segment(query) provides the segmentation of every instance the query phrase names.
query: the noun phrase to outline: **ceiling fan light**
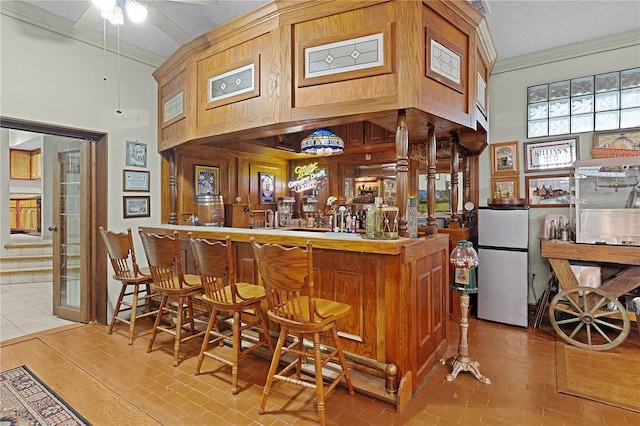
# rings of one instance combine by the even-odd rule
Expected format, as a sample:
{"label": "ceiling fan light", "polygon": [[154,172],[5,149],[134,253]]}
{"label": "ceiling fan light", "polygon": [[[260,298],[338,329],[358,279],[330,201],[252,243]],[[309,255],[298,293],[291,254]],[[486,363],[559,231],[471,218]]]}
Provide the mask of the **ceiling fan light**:
{"label": "ceiling fan light", "polygon": [[116,1],[117,0],[93,0],[93,3],[104,13],[110,11],[115,7]]}
{"label": "ceiling fan light", "polygon": [[137,23],[141,22],[145,20],[148,13],[146,7],[142,4],[134,0],[126,0],[125,4],[125,8],[127,12],[127,15],[131,21]]}
{"label": "ceiling fan light", "polygon": [[102,11],[100,15],[114,25],[123,25],[124,19],[122,10],[119,5],[116,4],[113,8],[107,11]]}

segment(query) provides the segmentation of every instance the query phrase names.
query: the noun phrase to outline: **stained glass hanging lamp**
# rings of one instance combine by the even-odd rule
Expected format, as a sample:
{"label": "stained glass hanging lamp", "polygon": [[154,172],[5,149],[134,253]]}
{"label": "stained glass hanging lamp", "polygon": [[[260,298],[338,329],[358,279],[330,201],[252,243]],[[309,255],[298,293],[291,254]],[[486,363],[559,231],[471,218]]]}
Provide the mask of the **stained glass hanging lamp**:
{"label": "stained glass hanging lamp", "polygon": [[344,149],[344,143],[341,138],[326,128],[322,128],[315,131],[303,139],[301,143],[301,153],[322,156],[329,156],[343,153]]}

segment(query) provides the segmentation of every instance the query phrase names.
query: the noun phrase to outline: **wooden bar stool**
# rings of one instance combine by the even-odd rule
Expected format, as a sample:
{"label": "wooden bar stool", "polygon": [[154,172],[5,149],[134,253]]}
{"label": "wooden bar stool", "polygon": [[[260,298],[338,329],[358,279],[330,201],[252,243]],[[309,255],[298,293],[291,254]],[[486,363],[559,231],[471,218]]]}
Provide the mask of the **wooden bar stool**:
{"label": "wooden bar stool", "polygon": [[[236,284],[233,248],[229,235],[224,242],[218,241],[211,242],[204,239],[190,239],[204,292],[202,299],[211,306],[211,313],[204,340],[200,352],[196,368],[196,375],[200,374],[200,370],[205,356],[212,358],[231,367],[232,371],[232,394],[238,393],[238,362],[252,352],[261,347],[268,347],[272,353],[273,346],[266,319],[260,305],[265,298],[265,292],[263,286],[240,282]],[[209,345],[217,343],[221,346],[226,342],[232,345],[232,354],[231,359],[223,357],[217,352],[207,349]],[[243,334],[243,331],[250,329],[258,325],[261,327],[264,335],[263,339],[253,335]],[[232,321],[231,335],[221,331],[219,323],[231,319]],[[242,320],[242,312],[255,315],[256,320]],[[228,313],[225,318],[217,318],[221,312]],[[243,341],[251,344],[243,350],[242,346]]]}
{"label": "wooden bar stool", "polygon": [[[174,231],[172,236],[144,232],[143,228],[138,228],[145,251],[150,271],[153,278],[152,286],[156,292],[163,296],[148,347],[148,352],[152,351],[153,345],[158,331],[165,332],[174,336],[174,367],[179,364],[179,352],[180,344],[188,340],[204,335],[205,331],[197,332],[195,328],[193,302],[194,298],[202,295],[202,285],[197,281],[197,277],[193,276],[189,279],[183,272],[178,233]],[[183,321],[187,321],[190,326],[191,335],[184,337],[182,335]],[[169,326],[162,326],[161,321],[164,314],[169,314]],[[173,321],[173,315],[176,315],[176,322]],[[171,305],[175,302],[175,307]]]}
{"label": "wooden bar stool", "polygon": [[[129,345],[132,345],[136,319],[157,314],[158,310],[151,310],[151,300],[153,296],[149,287],[153,280],[148,269],[139,267],[136,260],[131,230],[129,227],[126,232],[118,233],[111,231],[107,231],[102,227],[98,228],[108,252],[109,257],[114,273],[113,278],[121,282],[121,288],[109,328],[108,333],[112,334],[115,324],[119,321],[129,325]],[[146,312],[138,315],[137,310],[146,307]],[[126,318],[120,315],[130,310],[130,317]],[[131,303],[124,299],[132,295]]]}
{"label": "wooden bar stool", "polygon": [[[350,395],[354,394],[351,380],[336,329],[336,321],[348,314],[351,309],[350,305],[314,297],[314,287],[312,246],[311,242],[306,242],[306,248],[293,247],[289,248],[275,244],[257,244],[252,236],[251,241],[260,276],[264,286],[269,308],[267,316],[282,327],[267,377],[259,414],[265,413],[266,404],[274,379],[316,390],[317,406],[320,424],[325,425],[325,397],[344,377]],[[342,371],[324,388],[322,369],[330,362],[338,362]],[[311,382],[303,379],[301,374],[302,359],[313,358],[315,370],[315,381]],[[321,351],[320,335],[328,330],[332,335],[334,346],[330,353],[323,355]],[[279,372],[277,371],[281,355],[294,354],[296,358]],[[310,335],[313,342],[313,352],[307,351],[303,344],[304,335]],[[290,332],[295,336],[294,343],[285,346],[285,340]],[[293,377],[289,374],[295,370]]]}

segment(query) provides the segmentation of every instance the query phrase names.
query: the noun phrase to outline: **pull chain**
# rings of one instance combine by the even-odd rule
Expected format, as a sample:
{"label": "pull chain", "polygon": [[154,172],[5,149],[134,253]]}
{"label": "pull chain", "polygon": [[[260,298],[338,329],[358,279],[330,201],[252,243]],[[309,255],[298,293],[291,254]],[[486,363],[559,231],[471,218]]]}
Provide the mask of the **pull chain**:
{"label": "pull chain", "polygon": [[118,106],[116,112],[119,114],[123,113],[122,112],[120,107],[121,105],[121,100],[120,96],[121,92],[120,87],[120,33],[119,29],[120,27],[121,26],[117,25],[117,81],[117,88]]}
{"label": "pull chain", "polygon": [[104,66],[104,71],[103,80],[106,81],[107,79],[107,60],[106,39],[106,18],[103,18],[103,46]]}

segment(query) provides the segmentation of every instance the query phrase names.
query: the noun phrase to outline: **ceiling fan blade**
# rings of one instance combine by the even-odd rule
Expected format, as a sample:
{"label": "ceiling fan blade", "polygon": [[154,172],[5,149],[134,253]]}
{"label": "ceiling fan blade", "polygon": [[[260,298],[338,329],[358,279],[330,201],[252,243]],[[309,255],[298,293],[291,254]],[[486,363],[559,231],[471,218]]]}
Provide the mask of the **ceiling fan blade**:
{"label": "ceiling fan blade", "polygon": [[193,36],[192,36],[174,22],[152,5],[148,3],[146,3],[147,8],[149,13],[148,16],[151,22],[159,29],[178,44],[181,45],[185,44],[193,40]]}
{"label": "ceiling fan blade", "polygon": [[92,3],[87,9],[74,24],[73,27],[74,29],[83,30],[95,30],[103,20],[100,10],[94,5]]}

